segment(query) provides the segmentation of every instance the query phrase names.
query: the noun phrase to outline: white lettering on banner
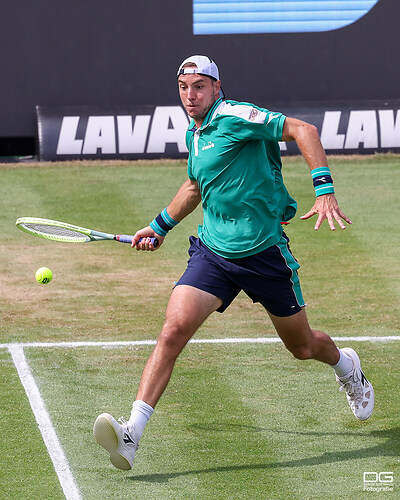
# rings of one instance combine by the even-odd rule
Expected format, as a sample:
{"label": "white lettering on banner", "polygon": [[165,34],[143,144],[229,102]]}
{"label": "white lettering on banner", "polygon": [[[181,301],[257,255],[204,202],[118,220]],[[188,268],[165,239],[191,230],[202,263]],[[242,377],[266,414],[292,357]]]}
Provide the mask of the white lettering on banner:
{"label": "white lettering on banner", "polygon": [[343,149],[345,138],[345,134],[338,134],[339,125],[341,116],[341,111],[325,111],[324,119],[321,131],[321,140],[322,144],[325,149]]}
{"label": "white lettering on banner", "polygon": [[339,134],[338,131],[342,113],[341,111],[326,111],[321,131],[321,142],[326,150],[333,149],[359,149],[361,143],[364,148],[400,148],[400,110],[378,110],[379,122],[380,141],[378,141],[378,125],[377,114],[375,110],[352,111],[351,110],[347,127],[346,134]]}
{"label": "white lettering on banner", "polygon": [[88,120],[82,153],[83,154],[96,154],[98,149],[100,150],[102,154],[116,154],[115,122],[113,116],[90,116]]}
{"label": "white lettering on banner", "polygon": [[[154,108],[154,115],[81,116],[63,116],[56,151],[56,155],[91,155],[138,154],[165,154],[167,144],[175,144],[180,153],[187,153],[185,136],[188,125],[188,118],[181,106],[159,106]],[[382,109],[374,110],[325,111],[320,135],[323,147],[327,150],[349,150],[391,148],[400,148],[400,109]],[[285,151],[289,149],[285,142],[279,142],[280,151]]]}
{"label": "white lettering on banner", "polygon": [[137,115],[135,118],[133,128],[132,125],[132,116],[128,115],[129,116],[117,116],[117,120],[119,153],[124,154],[135,154],[144,153],[151,116],[149,115]]}
{"label": "white lettering on banner", "polygon": [[[63,117],[56,151],[57,155],[75,155],[116,154],[118,149],[119,154],[165,153],[167,143],[176,143],[179,153],[186,153],[185,135],[188,125],[188,119],[182,108],[178,106],[160,106],[155,108],[150,131],[149,133],[151,115],[136,115],[133,122],[133,116],[127,115],[113,116],[89,116],[83,139],[77,139],[78,128],[80,117],[76,116]],[[148,147],[146,151],[146,141],[149,134]]]}
{"label": "white lettering on banner", "polygon": [[58,141],[56,152],[57,155],[71,154],[75,155],[77,154],[81,154],[82,148],[83,140],[76,139],[76,135],[80,116],[68,116],[63,118],[61,128]]}
{"label": "white lettering on banner", "polygon": [[[147,148],[147,153],[165,153],[166,143],[176,143],[178,147],[178,151],[181,153],[187,152],[185,141],[185,136],[188,125],[188,120],[187,116],[181,107],[177,106],[167,106],[163,107],[156,107],[154,114],[149,140]],[[172,128],[168,128],[171,123]]]}
{"label": "white lettering on banner", "polygon": [[374,110],[364,110],[362,111],[351,111],[350,113],[345,144],[345,149],[358,149],[361,143],[364,148],[378,148],[378,135],[376,113]]}
{"label": "white lettering on banner", "polygon": [[395,119],[395,110],[378,110],[380,126],[381,142],[381,147],[400,147],[400,110],[397,110],[397,115]]}

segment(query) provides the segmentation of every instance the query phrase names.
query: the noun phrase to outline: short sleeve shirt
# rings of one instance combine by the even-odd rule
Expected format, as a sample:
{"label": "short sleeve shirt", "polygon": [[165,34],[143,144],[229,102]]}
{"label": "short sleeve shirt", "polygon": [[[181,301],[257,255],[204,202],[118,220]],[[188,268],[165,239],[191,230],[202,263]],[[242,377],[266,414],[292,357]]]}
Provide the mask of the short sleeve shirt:
{"label": "short sleeve shirt", "polygon": [[281,171],[282,167],[279,144],[282,139],[282,129],[286,117],[280,113],[261,108],[251,104],[219,99],[209,111],[201,127],[197,130],[192,119],[186,135],[186,141],[189,152],[188,167],[188,177],[198,183],[201,193],[204,216],[203,223],[199,228],[199,238],[213,251],[224,258],[238,258],[250,256],[278,243],[282,234],[281,221],[287,221],[295,215],[297,203],[289,195],[284,185]]}

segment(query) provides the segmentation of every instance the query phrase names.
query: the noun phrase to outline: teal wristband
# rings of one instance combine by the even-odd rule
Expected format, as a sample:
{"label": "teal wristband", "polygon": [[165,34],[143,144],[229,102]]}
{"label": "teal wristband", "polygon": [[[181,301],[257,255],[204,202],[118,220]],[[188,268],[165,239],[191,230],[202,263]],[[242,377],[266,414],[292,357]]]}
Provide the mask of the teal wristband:
{"label": "teal wristband", "polygon": [[156,217],[149,225],[157,234],[162,236],[166,236],[168,232],[169,231],[164,229],[158,224],[157,219]]}
{"label": "teal wristband", "polygon": [[161,212],[161,216],[167,225],[171,227],[169,228],[172,229],[180,222],[176,221],[170,217],[167,211],[167,208],[166,208]]}
{"label": "teal wristband", "polygon": [[334,193],[333,181],[331,175],[330,169],[327,167],[319,167],[321,168],[316,168],[311,171],[316,197],[330,193]]}
{"label": "teal wristband", "polygon": [[166,236],[168,232],[176,226],[179,222],[171,218],[168,213],[166,207],[149,225],[156,233],[162,236]]}

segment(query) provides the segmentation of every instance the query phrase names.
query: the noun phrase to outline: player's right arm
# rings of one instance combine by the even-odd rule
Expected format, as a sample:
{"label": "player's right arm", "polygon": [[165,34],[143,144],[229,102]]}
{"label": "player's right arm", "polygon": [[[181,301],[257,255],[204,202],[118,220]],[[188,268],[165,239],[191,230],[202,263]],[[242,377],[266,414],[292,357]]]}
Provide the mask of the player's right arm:
{"label": "player's right arm", "polygon": [[188,178],[181,187],[167,208],[168,213],[172,219],[178,222],[182,220],[188,215],[197,207],[201,200],[200,190],[197,182]]}
{"label": "player's right arm", "polygon": [[[193,180],[189,179],[184,182],[170,203],[166,208],[168,214],[174,221],[179,222],[187,216],[197,207],[201,200],[200,190],[197,182]],[[158,248],[160,247],[165,237],[157,233],[149,226],[148,226],[136,232],[132,241],[132,247],[136,246],[137,250],[155,250],[149,238],[154,237],[158,238],[159,242]],[[144,238],[140,243],[139,242],[139,238]]]}

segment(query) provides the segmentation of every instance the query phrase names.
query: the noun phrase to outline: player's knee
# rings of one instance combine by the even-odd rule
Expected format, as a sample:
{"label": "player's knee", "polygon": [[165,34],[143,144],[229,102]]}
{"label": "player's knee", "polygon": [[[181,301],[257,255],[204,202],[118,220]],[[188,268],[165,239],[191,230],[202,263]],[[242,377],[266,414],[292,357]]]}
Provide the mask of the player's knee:
{"label": "player's knee", "polygon": [[291,352],[296,359],[303,360],[312,359],[313,357],[313,352],[310,346],[306,344],[302,345],[300,345],[289,347],[290,352]]}
{"label": "player's knee", "polygon": [[166,322],[158,339],[157,343],[161,346],[169,351],[179,353],[183,348],[186,344],[189,338],[188,338],[184,328],[177,323],[172,323]]}

